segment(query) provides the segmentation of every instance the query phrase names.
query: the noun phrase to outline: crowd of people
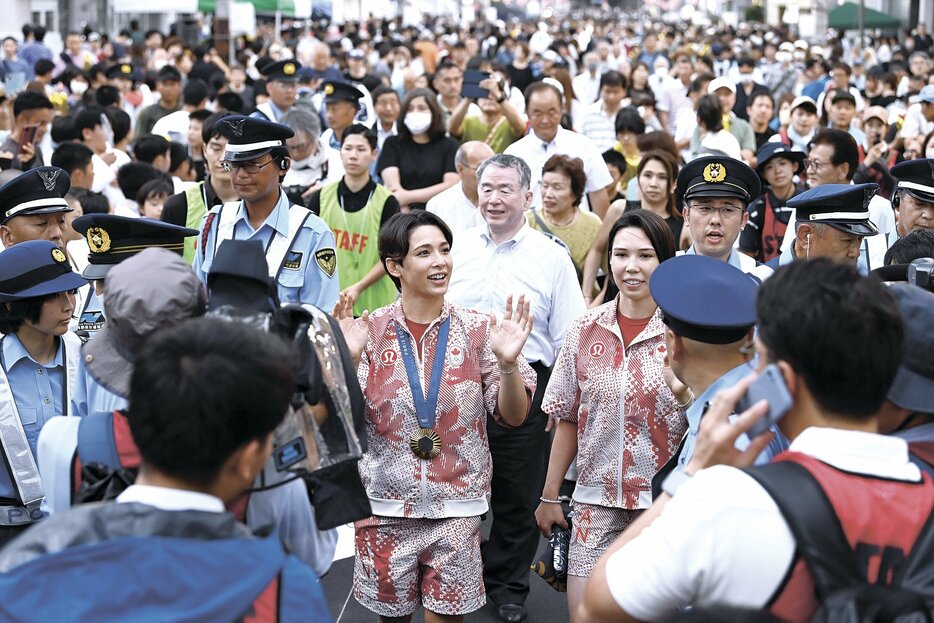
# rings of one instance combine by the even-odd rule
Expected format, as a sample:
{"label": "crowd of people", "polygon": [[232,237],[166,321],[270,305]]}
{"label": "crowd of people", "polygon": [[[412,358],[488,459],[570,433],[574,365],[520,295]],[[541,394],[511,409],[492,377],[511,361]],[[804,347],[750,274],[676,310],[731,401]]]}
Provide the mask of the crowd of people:
{"label": "crowd of people", "polygon": [[[422,607],[426,621],[457,621],[492,601],[499,621],[521,623],[535,572],[566,593],[570,620],[808,620],[819,609],[887,605],[934,614],[934,586],[927,582],[934,557],[934,374],[930,359],[934,304],[934,41],[922,23],[900,34],[857,41],[835,32],[810,43],[772,25],[671,25],[596,9],[540,22],[423,20],[287,24],[279,33],[266,23],[224,55],[207,28],[193,41],[133,24],[117,35],[71,31],[57,56],[44,44],[45,28],[29,25],[3,41],[0,164],[0,339],[0,595],[9,619],[124,620],[143,610],[153,620],[331,620],[318,578],[332,565],[339,524],[354,524],[353,597],[382,621],[407,621]],[[94,600],[79,597],[88,575],[122,587]],[[817,563],[833,542],[837,568]],[[858,605],[848,587],[873,588]]]}

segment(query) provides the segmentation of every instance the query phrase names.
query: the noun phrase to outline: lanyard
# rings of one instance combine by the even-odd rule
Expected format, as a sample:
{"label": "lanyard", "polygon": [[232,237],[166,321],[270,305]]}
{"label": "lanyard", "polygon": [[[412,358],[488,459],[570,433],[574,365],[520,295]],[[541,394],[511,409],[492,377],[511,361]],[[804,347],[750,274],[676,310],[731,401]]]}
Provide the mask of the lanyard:
{"label": "lanyard", "polygon": [[410,335],[396,322],[396,332],[400,350],[405,366],[416,411],[416,415],[421,428],[432,429],[436,418],[437,404],[449,332],[450,316],[440,324],[429,384],[427,401],[423,392],[421,382],[412,349]]}

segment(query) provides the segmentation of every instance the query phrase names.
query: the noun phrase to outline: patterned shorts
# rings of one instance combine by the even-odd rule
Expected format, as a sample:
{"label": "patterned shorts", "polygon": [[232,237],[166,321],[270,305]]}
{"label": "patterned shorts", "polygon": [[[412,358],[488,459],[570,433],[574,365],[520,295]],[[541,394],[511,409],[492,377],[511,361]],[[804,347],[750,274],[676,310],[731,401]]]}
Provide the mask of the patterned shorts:
{"label": "patterned shorts", "polygon": [[362,605],[376,614],[386,617],[401,617],[413,613],[420,604],[432,612],[444,615],[460,615],[475,611],[486,604],[480,548],[480,517],[428,519],[375,516],[355,523],[356,551],[354,581],[354,597]]}
{"label": "patterned shorts", "polygon": [[640,514],[642,510],[629,510],[574,502],[571,515],[573,523],[569,552],[569,575],[580,577],[589,577],[601,557],[615,540]]}

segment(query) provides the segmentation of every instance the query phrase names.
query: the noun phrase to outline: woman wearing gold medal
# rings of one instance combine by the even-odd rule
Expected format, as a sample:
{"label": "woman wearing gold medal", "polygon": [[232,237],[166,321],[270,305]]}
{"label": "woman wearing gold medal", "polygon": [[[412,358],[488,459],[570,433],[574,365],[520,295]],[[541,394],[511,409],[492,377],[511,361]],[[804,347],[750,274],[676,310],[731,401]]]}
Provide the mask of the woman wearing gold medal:
{"label": "woman wearing gold medal", "polygon": [[356,523],[355,599],[386,621],[408,621],[419,605],[425,606],[425,621],[457,621],[485,604],[480,548],[480,516],[488,510],[491,464],[486,431],[487,413],[492,413],[501,426],[518,427],[525,421],[535,387],[535,373],[520,354],[533,326],[529,303],[521,295],[514,309],[510,296],[501,321],[445,302],[453,266],[450,250],[453,235],[445,223],[433,213],[420,211],[392,216],[379,234],[380,259],[401,293],[397,302],[353,320],[351,303],[343,297],[334,310],[355,360],[366,400],[368,449],[360,463],[360,474],[371,503],[374,517]]}

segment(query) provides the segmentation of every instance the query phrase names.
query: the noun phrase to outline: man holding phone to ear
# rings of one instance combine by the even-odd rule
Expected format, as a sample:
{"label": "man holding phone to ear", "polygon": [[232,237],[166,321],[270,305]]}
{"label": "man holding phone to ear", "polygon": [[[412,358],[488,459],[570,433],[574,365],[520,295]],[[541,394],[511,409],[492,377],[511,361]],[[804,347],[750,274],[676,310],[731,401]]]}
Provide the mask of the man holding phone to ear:
{"label": "man holding phone to ear", "polygon": [[[880,280],[859,276],[856,266],[820,259],[783,266],[760,287],[756,306],[758,331],[755,343],[760,371],[774,364],[793,402],[777,424],[792,445],[773,462],[797,464],[815,479],[830,503],[851,548],[859,550],[855,572],[867,585],[889,585],[909,559],[934,505],[934,483],[910,460],[906,440],[878,434],[878,415],[899,369],[905,331],[894,299]],[[817,605],[813,580],[797,556],[797,540],[773,499],[751,474],[731,466],[748,466],[769,441],[769,434],[757,436],[745,452],[738,451],[733,443],[773,406],[762,400],[735,418],[730,415],[753,381],[752,374],[735,386],[717,393],[703,421],[694,454],[680,482],[666,483],[665,494],[611,546],[594,571],[578,614],[581,622],[659,620],[689,604],[695,608],[722,606],[763,610],[747,620],[761,620],[766,609],[782,620],[809,621]],[[811,527],[822,516],[818,507],[805,523]]]}
{"label": "man holding phone to ear", "polygon": [[0,146],[0,169],[17,169],[25,171],[43,165],[42,152],[38,146],[51,122],[53,114],[53,105],[45,95],[30,91],[23,91],[13,101],[14,129]]}

